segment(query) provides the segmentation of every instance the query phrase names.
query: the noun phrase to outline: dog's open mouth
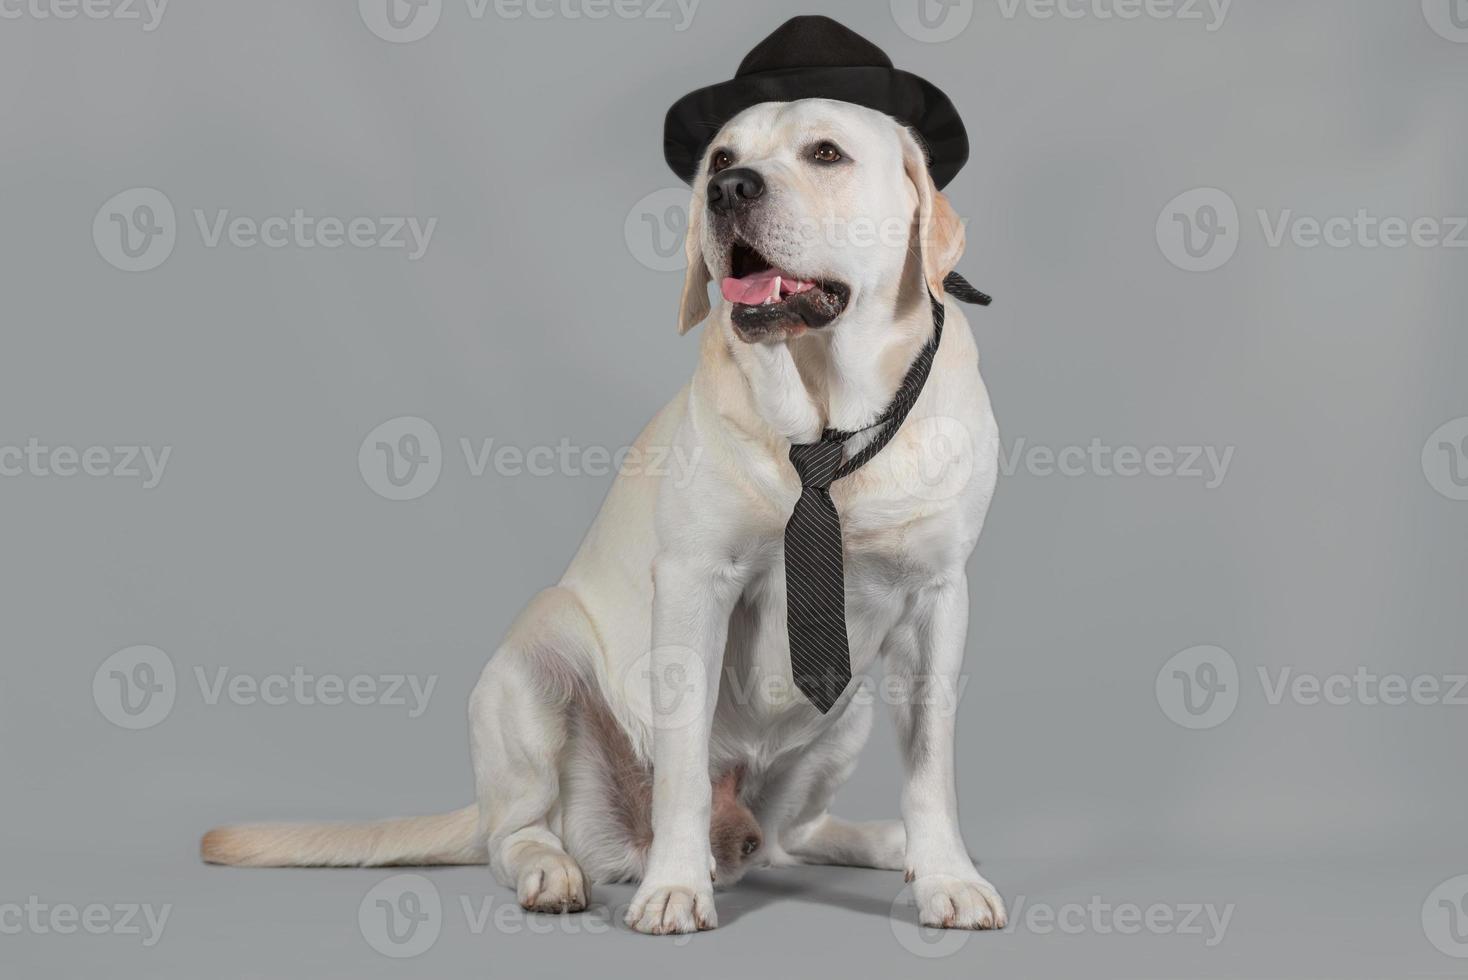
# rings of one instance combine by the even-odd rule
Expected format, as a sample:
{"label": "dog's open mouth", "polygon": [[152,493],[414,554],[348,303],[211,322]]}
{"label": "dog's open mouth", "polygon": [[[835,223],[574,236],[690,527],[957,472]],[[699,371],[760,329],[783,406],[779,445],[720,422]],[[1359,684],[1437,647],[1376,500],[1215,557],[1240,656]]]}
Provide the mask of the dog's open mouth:
{"label": "dog's open mouth", "polygon": [[722,294],[731,305],[731,317],[737,333],[747,342],[765,339],[781,331],[793,337],[808,328],[819,328],[831,324],[844,310],[851,292],[844,284],[802,278],[776,267],[756,250],[744,242],[736,241],[731,248],[729,265],[730,273],[721,283]]}

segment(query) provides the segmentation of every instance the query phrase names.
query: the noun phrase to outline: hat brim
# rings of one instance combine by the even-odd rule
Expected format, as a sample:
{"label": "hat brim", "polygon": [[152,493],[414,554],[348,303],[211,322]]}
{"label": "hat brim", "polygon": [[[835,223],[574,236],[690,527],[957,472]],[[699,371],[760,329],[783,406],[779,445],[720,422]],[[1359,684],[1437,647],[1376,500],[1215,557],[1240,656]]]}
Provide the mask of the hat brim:
{"label": "hat brim", "polygon": [[665,122],[664,150],[667,164],[684,182],[692,183],[709,144],[722,126],[743,110],[761,103],[817,98],[849,102],[889,114],[920,133],[928,151],[931,177],[940,189],[953,179],[968,159],[969,147],[965,126],[952,102],[940,89],[920,77],[899,69],[873,66],[801,68],[759,72],[697,90],[681,98],[668,111]]}

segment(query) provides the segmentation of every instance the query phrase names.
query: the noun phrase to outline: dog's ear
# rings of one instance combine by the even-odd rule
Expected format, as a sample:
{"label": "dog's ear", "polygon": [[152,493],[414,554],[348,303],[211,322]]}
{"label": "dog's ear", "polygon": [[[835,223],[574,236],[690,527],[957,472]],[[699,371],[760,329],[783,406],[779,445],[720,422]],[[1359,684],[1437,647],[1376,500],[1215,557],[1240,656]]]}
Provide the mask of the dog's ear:
{"label": "dog's ear", "polygon": [[685,247],[687,266],[680,304],[678,331],[681,336],[704,319],[710,311],[707,288],[712,277],[702,251],[701,238],[704,207],[704,197],[696,187],[689,206]]}
{"label": "dog's ear", "polygon": [[906,174],[916,190],[919,201],[917,220],[917,242],[925,280],[933,296],[942,298],[944,279],[957,265],[965,249],[965,231],[961,221],[945,196],[937,189],[930,175],[926,153],[918,139],[906,128],[900,130],[904,148],[904,163]]}

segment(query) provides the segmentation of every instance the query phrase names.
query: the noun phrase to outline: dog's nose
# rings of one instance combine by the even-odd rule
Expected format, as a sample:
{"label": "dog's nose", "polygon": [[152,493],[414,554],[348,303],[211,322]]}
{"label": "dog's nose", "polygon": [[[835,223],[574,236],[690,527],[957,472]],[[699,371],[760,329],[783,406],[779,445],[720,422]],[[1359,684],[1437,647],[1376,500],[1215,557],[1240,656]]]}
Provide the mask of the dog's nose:
{"label": "dog's nose", "polygon": [[709,209],[716,213],[727,213],[742,205],[746,205],[762,197],[765,192],[765,184],[759,173],[750,168],[730,168],[714,175],[708,180],[707,201]]}

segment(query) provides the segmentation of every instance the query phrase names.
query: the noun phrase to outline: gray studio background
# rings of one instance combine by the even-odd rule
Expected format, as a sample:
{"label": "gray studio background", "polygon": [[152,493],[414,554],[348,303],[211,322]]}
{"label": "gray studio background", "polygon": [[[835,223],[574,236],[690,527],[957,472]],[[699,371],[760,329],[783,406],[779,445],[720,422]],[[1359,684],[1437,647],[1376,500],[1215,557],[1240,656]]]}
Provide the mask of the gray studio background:
{"label": "gray studio background", "polygon": [[[347,0],[182,3],[64,19],[66,0],[25,0],[0,19],[0,447],[0,613],[0,903],[173,907],[156,944],[120,929],[69,933],[0,915],[0,969],[14,977],[638,976],[826,973],[859,976],[1461,976],[1468,972],[1464,751],[1468,703],[1312,704],[1289,693],[1273,705],[1257,671],[1449,679],[1465,666],[1465,251],[1424,241],[1375,248],[1353,225],[1344,247],[1300,245],[1295,218],[1468,216],[1468,11],[1436,0],[1235,0],[1225,15],[1117,17],[1111,0],[1071,0],[1069,18],[1023,2],[916,3],[734,0],[630,5],[599,19],[595,0],[486,7],[445,0],[430,33],[408,44],[383,39],[385,13]],[[677,184],[661,162],[661,117],[678,94],[729,76],[748,48],[790,14],[830,12],[951,93],[972,131],[973,159],[948,192],[969,223],[964,272],[998,302],[971,315],[1011,461],[972,566],[973,614],[959,753],[964,832],[1019,921],[1007,934],[923,938],[895,874],[825,870],[759,874],[719,900],[723,929],[678,943],[525,919],[483,868],[426,872],[443,901],[441,936],[413,960],[380,955],[359,924],[359,902],[392,871],[237,871],[197,863],[198,834],[226,820],[397,815],[451,809],[471,800],[464,715],[467,690],[518,608],[561,573],[610,483],[594,462],[474,475],[459,444],[616,450],[685,382],[698,341],[675,337]],[[408,248],[209,245],[195,218],[291,216],[438,220],[423,256]],[[293,673],[437,678],[425,710],[388,705],[209,702],[196,679]],[[387,500],[358,464],[372,430],[402,417],[425,419],[441,439],[438,481],[414,500]],[[1205,476],[1064,474],[1028,450],[1091,446],[1232,451],[1221,483]],[[176,672],[172,710],[135,731],[109,721],[107,658],[139,645],[164,651]],[[1068,930],[1026,918],[1023,905],[1233,906],[1226,934],[1120,928],[1103,912]],[[896,815],[900,764],[885,717],[838,808],[853,818]],[[173,251],[151,271],[123,272],[112,213],[151,228],[133,188],[161,191],[175,211]],[[170,451],[156,487],[122,467],[127,446]],[[1175,668],[1217,695],[1207,712],[1178,708]],[[459,900],[507,908],[503,924],[472,930]],[[105,449],[88,477],[59,447]],[[1190,259],[1168,229],[1219,249]],[[631,889],[601,888],[595,898],[616,907]]]}

